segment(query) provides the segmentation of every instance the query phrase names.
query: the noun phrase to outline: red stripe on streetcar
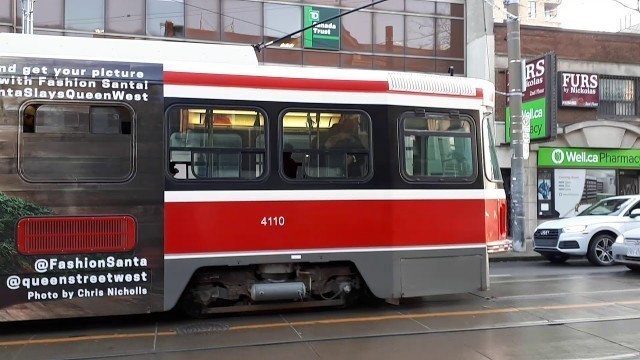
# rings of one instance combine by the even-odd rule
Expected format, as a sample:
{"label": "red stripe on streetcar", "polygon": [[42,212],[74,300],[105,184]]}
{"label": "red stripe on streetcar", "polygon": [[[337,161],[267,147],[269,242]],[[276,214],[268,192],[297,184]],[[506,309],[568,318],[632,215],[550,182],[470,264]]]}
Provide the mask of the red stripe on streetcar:
{"label": "red stripe on streetcar", "polygon": [[313,79],[239,75],[174,72],[166,71],[164,74],[164,84],[175,85],[210,86],[230,87],[293,90],[326,91],[355,92],[387,92],[389,89],[388,82],[384,81],[344,80]]}
{"label": "red stripe on streetcar", "polygon": [[293,201],[165,203],[166,254],[176,254],[308,249],[420,246],[438,246],[476,244],[484,245],[488,241],[487,236],[498,237],[498,222],[486,215],[488,205],[497,218],[497,204],[490,206],[485,199],[471,200],[331,201]]}

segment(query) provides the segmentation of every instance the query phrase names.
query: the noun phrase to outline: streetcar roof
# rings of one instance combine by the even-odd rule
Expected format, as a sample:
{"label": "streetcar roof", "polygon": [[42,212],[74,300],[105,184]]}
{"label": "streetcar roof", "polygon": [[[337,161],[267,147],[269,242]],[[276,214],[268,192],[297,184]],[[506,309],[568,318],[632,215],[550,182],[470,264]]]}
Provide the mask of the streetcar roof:
{"label": "streetcar roof", "polygon": [[361,81],[362,92],[367,92],[367,85],[384,84],[391,92],[420,94],[420,93],[469,97],[481,99],[483,105],[494,106],[495,96],[495,86],[489,81],[464,77],[420,73],[322,67],[309,67],[259,64],[254,49],[249,45],[210,44],[181,41],[170,41],[77,37],[0,33],[0,56],[7,56],[43,58],[155,63],[162,64],[166,72],[214,73],[299,79],[344,81]]}

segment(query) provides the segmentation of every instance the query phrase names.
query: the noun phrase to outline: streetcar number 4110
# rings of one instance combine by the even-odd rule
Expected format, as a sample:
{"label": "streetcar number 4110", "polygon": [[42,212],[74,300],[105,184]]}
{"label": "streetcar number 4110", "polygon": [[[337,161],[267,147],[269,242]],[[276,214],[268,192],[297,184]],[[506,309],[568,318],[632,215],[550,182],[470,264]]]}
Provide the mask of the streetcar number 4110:
{"label": "streetcar number 4110", "polygon": [[285,217],[283,216],[277,216],[273,217],[263,217],[260,223],[264,226],[284,226],[285,224]]}

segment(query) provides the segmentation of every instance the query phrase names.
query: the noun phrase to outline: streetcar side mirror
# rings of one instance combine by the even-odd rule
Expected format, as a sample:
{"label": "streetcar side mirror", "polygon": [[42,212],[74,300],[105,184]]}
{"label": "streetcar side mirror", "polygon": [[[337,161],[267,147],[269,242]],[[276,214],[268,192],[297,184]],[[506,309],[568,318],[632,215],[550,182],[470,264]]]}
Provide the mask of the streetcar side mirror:
{"label": "streetcar side mirror", "polygon": [[640,209],[633,209],[630,214],[630,218],[634,219],[638,217],[640,217]]}

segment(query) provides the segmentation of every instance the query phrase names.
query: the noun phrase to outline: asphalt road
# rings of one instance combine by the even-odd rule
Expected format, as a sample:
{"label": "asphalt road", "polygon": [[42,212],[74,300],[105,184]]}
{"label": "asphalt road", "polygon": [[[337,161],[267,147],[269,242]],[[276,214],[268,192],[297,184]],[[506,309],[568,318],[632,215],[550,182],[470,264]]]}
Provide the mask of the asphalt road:
{"label": "asphalt road", "polygon": [[0,325],[0,359],[64,359],[93,358],[160,359],[393,359],[618,359],[640,359],[640,275],[620,266],[597,268],[584,261],[571,261],[562,265],[531,261],[491,263],[491,289],[485,292],[414,299],[395,306],[386,304],[364,305],[347,309],[329,309],[218,317],[202,320],[189,319],[174,313],[138,316],[75,320],[17,323]]}

